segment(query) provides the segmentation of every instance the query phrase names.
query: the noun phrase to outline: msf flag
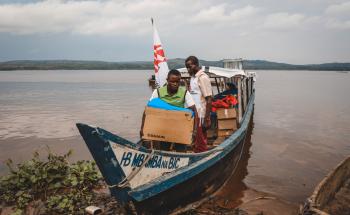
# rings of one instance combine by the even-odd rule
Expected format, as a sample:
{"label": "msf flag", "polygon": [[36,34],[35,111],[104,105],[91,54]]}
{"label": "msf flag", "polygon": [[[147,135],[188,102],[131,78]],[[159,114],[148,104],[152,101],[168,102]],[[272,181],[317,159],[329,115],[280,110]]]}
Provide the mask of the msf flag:
{"label": "msf flag", "polygon": [[151,18],[153,29],[153,36],[154,44],[153,42],[154,54],[154,62],[155,76],[157,87],[161,87],[162,86],[166,83],[167,75],[169,70],[162,45],[155,24]]}

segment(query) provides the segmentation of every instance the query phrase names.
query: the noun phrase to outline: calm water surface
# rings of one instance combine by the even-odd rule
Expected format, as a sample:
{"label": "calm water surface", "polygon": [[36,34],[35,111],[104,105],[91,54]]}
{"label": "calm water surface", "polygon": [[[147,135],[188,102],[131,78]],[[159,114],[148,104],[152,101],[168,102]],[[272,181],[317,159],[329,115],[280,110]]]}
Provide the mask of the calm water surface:
{"label": "calm water surface", "polygon": [[[311,193],[314,187],[334,165],[350,154],[350,73],[345,73],[318,71],[257,71],[258,77],[256,88],[256,98],[252,132],[247,149],[238,178],[230,180],[224,189],[231,192],[226,192],[226,196],[232,195],[231,201],[236,201],[241,196],[232,194],[235,190],[254,189],[272,194],[292,202],[300,202]],[[0,71],[0,174],[6,174],[6,168],[2,162],[10,158],[17,162],[30,158],[35,150],[43,151],[48,147],[53,151],[61,153],[66,152],[70,149],[74,150],[73,159],[92,159],[74,124],[82,122],[99,126],[134,141],[138,140],[138,134],[143,110],[146,102],[151,93],[147,80],[153,71],[63,71]]]}

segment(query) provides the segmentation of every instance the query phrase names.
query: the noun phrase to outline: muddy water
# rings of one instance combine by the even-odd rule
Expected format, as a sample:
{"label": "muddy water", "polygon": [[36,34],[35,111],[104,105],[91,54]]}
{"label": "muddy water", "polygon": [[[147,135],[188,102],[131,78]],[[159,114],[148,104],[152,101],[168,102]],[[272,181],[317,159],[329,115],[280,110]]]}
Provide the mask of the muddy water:
{"label": "muddy water", "polygon": [[244,181],[249,186],[261,191],[265,191],[285,198],[290,201],[298,201],[310,194],[314,187],[325,175],[331,169],[338,163],[350,154],[350,73],[310,71],[259,71],[254,119],[255,124],[252,139],[251,155],[248,166],[248,174]]}
{"label": "muddy water", "polygon": [[[241,204],[250,194],[254,190],[296,203],[306,198],[317,184],[330,169],[350,153],[350,73],[311,71],[257,71],[258,77],[256,88],[256,98],[252,132],[241,164],[237,171],[218,195],[222,205],[232,207]],[[48,145],[52,151],[62,153],[74,149],[73,160],[84,159],[92,159],[78,133],[74,123],[79,122],[97,125],[134,141],[138,140],[138,133],[141,116],[145,103],[151,92],[146,81],[153,71],[0,71],[0,175],[6,174],[6,168],[2,162],[9,158],[17,162],[28,159],[35,150],[45,151]]]}

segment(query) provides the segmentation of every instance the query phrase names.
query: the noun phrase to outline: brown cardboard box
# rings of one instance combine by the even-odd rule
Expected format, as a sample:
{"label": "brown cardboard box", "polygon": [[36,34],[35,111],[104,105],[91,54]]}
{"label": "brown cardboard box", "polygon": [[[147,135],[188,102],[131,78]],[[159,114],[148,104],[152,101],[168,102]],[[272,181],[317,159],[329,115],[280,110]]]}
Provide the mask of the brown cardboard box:
{"label": "brown cardboard box", "polygon": [[146,107],[145,112],[145,118],[143,130],[143,134],[142,139],[151,140],[179,143],[182,144],[192,144],[192,137],[194,120],[189,112],[179,111],[173,111],[154,108]]}
{"label": "brown cardboard box", "polygon": [[217,115],[217,119],[228,119],[235,118],[237,117],[237,113],[235,108],[223,109],[225,108],[220,108],[216,110]]}
{"label": "brown cardboard box", "polygon": [[226,138],[224,137],[218,137],[213,143],[214,146],[220,145]]}
{"label": "brown cardboard box", "polygon": [[215,129],[210,129],[208,130],[207,131],[207,138],[212,138],[217,136],[217,130]]}
{"label": "brown cardboard box", "polygon": [[237,123],[236,119],[219,119],[218,122],[218,129],[221,130],[228,129],[237,130]]}
{"label": "brown cardboard box", "polygon": [[224,130],[218,130],[218,137],[222,137],[231,136],[229,135],[233,134],[234,130],[230,129],[226,129]]}

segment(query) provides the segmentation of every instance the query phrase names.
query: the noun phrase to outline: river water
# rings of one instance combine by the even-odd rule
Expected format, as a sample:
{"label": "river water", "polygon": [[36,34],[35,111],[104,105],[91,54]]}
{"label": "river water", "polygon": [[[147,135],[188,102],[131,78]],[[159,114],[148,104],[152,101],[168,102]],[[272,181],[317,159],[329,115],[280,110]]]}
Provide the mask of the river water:
{"label": "river water", "polygon": [[[350,154],[350,73],[323,71],[257,71],[257,75],[255,108],[249,145],[245,154],[238,178],[230,180],[223,189],[227,199],[237,203],[242,196],[236,194],[245,189],[258,190],[295,203],[303,201],[312,191],[317,183],[339,162]],[[7,169],[3,162],[10,158],[17,163],[31,158],[34,151],[38,151],[44,154],[47,149],[59,153],[64,153],[73,148],[73,160],[92,159],[74,124],[80,122],[96,125],[133,141],[138,140],[142,112],[151,93],[147,80],[153,71],[113,70],[83,70],[77,71],[0,71],[0,175],[7,174]]]}

